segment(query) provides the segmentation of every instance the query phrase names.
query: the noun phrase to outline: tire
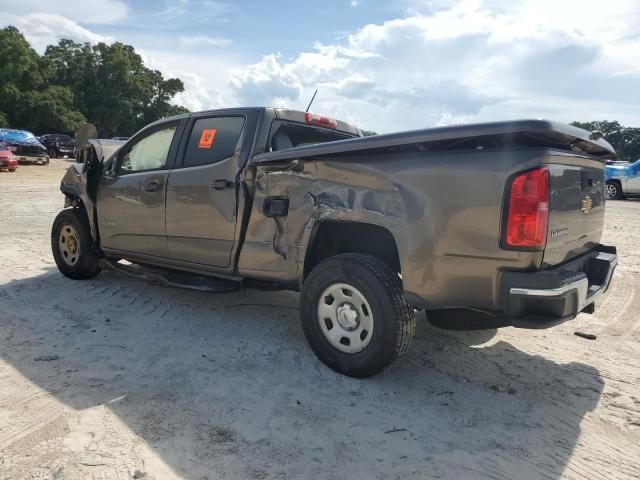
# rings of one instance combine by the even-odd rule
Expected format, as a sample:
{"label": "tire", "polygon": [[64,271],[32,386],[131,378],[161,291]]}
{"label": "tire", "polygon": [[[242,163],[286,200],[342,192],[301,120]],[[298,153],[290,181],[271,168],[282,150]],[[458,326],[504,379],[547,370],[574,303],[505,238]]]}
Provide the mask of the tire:
{"label": "tire", "polygon": [[100,272],[99,257],[94,250],[93,241],[85,211],[79,208],[62,210],[55,219],[52,227],[51,238],[52,253],[57,266],[61,273],[71,279],[86,279],[94,277]]}
{"label": "tire", "polygon": [[618,182],[612,181],[607,181],[605,188],[605,196],[607,200],[620,200],[625,198],[622,192],[621,186]]}
{"label": "tire", "polygon": [[48,158],[42,161],[42,165],[48,165],[50,163],[50,159]]}
{"label": "tire", "polygon": [[8,169],[8,171],[12,173],[16,172],[17,168],[12,168]]}
{"label": "tire", "polygon": [[[304,334],[311,348],[321,361],[335,371],[351,377],[364,378],[372,376],[399,360],[407,351],[415,332],[415,319],[414,310],[406,301],[400,279],[384,262],[368,254],[347,253],[331,257],[319,263],[305,279],[302,289],[300,303],[301,318]],[[347,335],[355,338],[352,345]],[[331,292],[337,289],[337,299]],[[373,332],[365,330],[370,325]],[[322,319],[321,311],[328,318]],[[343,322],[353,322],[346,325],[347,330]]]}

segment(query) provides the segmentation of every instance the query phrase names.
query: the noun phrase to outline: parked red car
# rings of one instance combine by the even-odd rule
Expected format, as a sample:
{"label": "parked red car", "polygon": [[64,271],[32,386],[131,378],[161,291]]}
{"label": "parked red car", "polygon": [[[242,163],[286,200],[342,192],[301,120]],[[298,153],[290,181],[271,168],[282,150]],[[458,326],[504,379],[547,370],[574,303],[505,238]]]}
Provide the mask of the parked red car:
{"label": "parked red car", "polygon": [[7,147],[4,144],[0,143],[0,170],[5,169],[11,172],[15,172],[18,167],[18,163],[17,159],[13,154],[11,150]]}

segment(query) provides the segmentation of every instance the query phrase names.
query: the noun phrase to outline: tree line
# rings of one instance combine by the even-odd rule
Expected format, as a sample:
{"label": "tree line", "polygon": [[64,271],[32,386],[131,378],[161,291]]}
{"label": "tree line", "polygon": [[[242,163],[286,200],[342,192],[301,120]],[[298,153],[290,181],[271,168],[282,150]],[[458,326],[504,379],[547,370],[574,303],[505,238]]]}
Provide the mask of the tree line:
{"label": "tree line", "polygon": [[183,107],[170,104],[170,100],[178,93],[184,91],[183,81],[176,78],[165,79],[159,71],[148,68],[132,46],[117,42],[111,44],[101,43],[94,45],[63,39],[56,45],[49,45],[42,56],[37,53],[17,28],[10,26],[0,30],[0,126],[29,130],[37,134],[50,133],[72,133],[78,124],[85,121],[95,124],[100,137],[129,136],[147,124],[160,118],[189,111]]}
{"label": "tree line", "polygon": [[640,159],[640,128],[625,127],[616,121],[597,121],[593,122],[573,122],[571,125],[590,131],[598,131],[602,132],[606,139],[615,149],[617,153],[617,159],[625,161],[634,161]]}

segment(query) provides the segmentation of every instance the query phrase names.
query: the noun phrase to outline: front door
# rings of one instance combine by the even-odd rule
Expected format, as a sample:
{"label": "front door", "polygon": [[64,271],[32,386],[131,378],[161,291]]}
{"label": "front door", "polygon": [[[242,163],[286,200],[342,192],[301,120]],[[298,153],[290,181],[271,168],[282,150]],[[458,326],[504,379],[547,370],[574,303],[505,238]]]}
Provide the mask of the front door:
{"label": "front door", "polygon": [[192,117],[185,131],[186,144],[181,146],[182,158],[178,160],[168,179],[166,207],[166,225],[169,255],[173,259],[223,268],[230,266],[230,257],[234,242],[237,217],[236,178],[239,167],[241,137],[245,121],[245,116],[226,116]]}
{"label": "front door", "polygon": [[166,185],[169,174],[168,164],[172,142],[174,141],[177,123],[173,122],[157,126],[125,145],[118,155],[114,164],[102,178],[98,190],[97,215],[102,247],[107,250],[115,250],[155,256],[166,257],[168,253],[165,220]]}

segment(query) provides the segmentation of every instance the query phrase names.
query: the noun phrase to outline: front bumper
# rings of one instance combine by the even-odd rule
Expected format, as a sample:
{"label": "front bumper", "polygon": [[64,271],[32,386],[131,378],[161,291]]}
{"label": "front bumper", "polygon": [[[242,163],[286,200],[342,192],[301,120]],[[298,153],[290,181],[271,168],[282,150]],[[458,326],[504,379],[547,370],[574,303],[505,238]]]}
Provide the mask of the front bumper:
{"label": "front bumper", "polygon": [[41,156],[29,155],[25,155],[14,153],[14,156],[18,162],[41,162],[48,163],[50,158],[46,155]]}
{"label": "front bumper", "polygon": [[599,245],[596,249],[569,262],[553,269],[534,272],[503,272],[501,279],[501,302],[504,313],[510,318],[513,326],[523,328],[547,328],[574,318],[582,311],[593,313],[595,299],[608,289],[618,261],[615,247]]}

